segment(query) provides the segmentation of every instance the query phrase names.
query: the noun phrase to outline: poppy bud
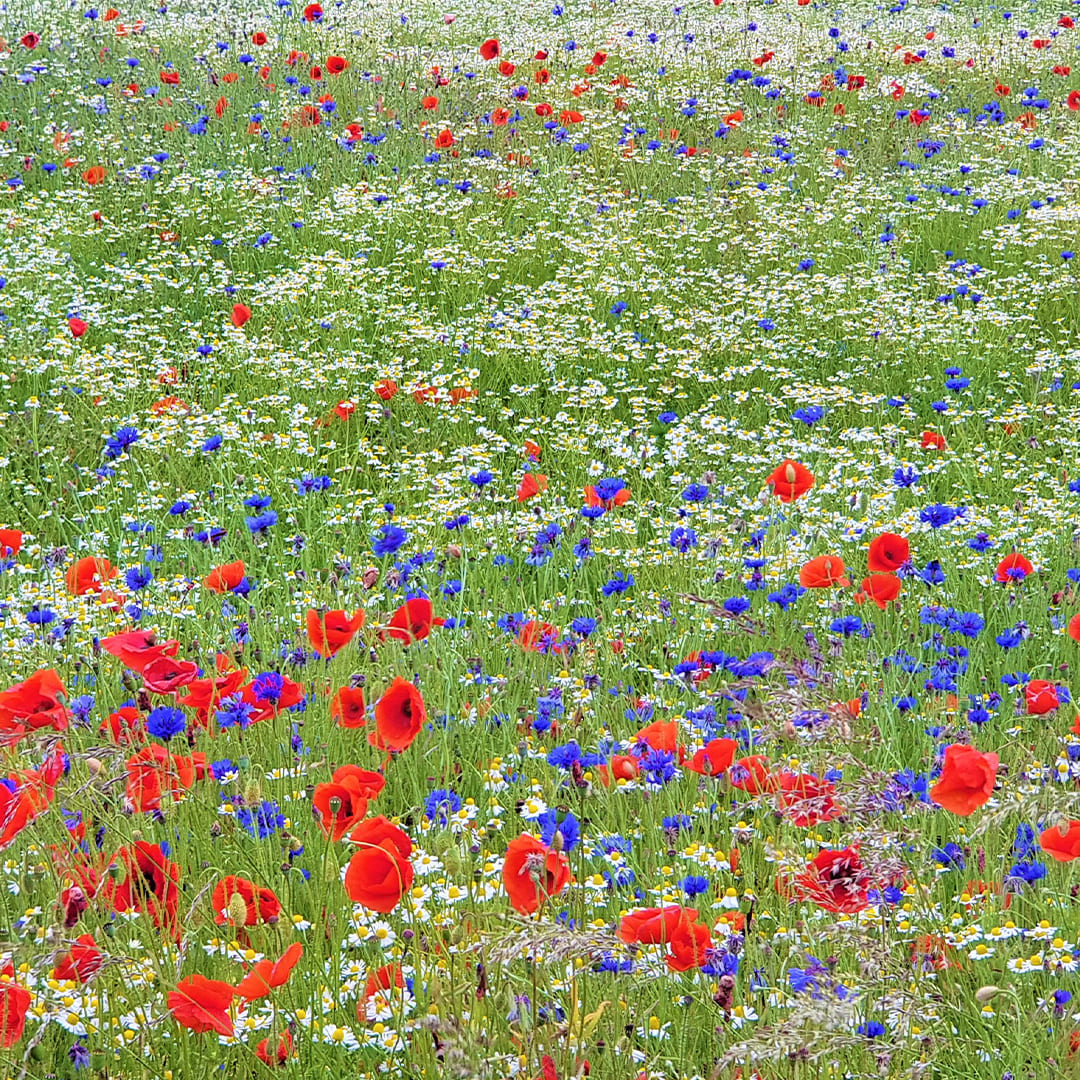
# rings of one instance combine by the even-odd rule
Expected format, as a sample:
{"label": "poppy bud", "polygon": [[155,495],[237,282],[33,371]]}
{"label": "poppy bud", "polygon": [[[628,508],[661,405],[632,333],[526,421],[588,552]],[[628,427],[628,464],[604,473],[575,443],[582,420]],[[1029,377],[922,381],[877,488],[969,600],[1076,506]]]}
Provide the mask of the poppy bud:
{"label": "poppy bud", "polygon": [[380,571],[374,567],[370,567],[364,571],[361,581],[365,589],[372,589],[378,583]]}
{"label": "poppy bud", "polygon": [[247,756],[243,756],[238,759],[237,764],[238,771],[245,772],[250,769],[250,760]]}
{"label": "poppy bud", "polygon": [[328,805],[331,814],[335,817],[341,812],[342,802],[340,798],[335,796],[330,799]]}
{"label": "poppy bud", "polygon": [[261,785],[257,780],[253,779],[245,786],[244,797],[245,802],[249,805],[255,805],[262,802],[262,792]]}
{"label": "poppy bud", "polygon": [[565,839],[562,833],[557,829],[555,830],[550,847],[551,846],[552,851],[561,852],[565,845]]}
{"label": "poppy bud", "polygon": [[100,759],[93,757],[89,757],[86,762],[89,773],[93,776],[99,775],[103,768],[103,764]]}
{"label": "poppy bud", "polygon": [[247,904],[242,895],[238,892],[234,892],[230,898],[227,908],[227,917],[230,923],[236,926],[244,926],[247,920]]}
{"label": "poppy bud", "polygon": [[793,484],[795,483],[797,476],[795,468],[792,464],[788,464],[785,469],[785,479],[788,483]]}
{"label": "poppy bud", "polygon": [[975,992],[975,1000],[981,1004],[987,1003],[1002,992],[1001,988],[993,985],[984,985]]}
{"label": "poppy bud", "polygon": [[447,546],[446,553],[449,558],[460,559],[463,554],[463,549],[458,545],[452,544]]}

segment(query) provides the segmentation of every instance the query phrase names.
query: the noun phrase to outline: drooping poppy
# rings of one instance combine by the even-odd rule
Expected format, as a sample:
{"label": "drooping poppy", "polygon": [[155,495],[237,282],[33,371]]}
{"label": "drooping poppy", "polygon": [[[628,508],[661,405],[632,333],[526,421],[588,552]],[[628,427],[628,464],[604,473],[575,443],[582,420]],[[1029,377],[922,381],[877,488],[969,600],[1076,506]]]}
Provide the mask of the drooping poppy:
{"label": "drooping poppy", "polygon": [[236,995],[249,1001],[268,996],[272,990],[285,984],[288,980],[293,969],[302,956],[303,948],[301,943],[295,942],[289,946],[278,960],[265,959],[258,961],[235,988]]}
{"label": "drooping poppy", "polygon": [[385,629],[384,635],[395,639],[407,646],[426,638],[429,634],[434,621],[431,601],[425,597],[417,597],[406,601],[395,611]]}
{"label": "drooping poppy", "polygon": [[[260,923],[275,924],[280,920],[282,905],[271,889],[257,885],[248,879],[235,875],[227,875],[218,883],[213,892],[211,901],[215,916],[215,921],[218,925],[253,926]],[[238,896],[240,903],[234,901]],[[243,917],[239,917],[242,909]]]}
{"label": "drooping poppy", "polygon": [[67,729],[71,715],[63,700],[66,696],[66,690],[55,669],[43,669],[34,673],[25,680],[0,692],[0,731],[15,734],[47,727],[62,731]]}
{"label": "drooping poppy", "polygon": [[898,599],[902,589],[901,579],[894,573],[875,573],[863,579],[861,586],[861,594],[864,599],[869,599],[884,611],[889,603]]}
{"label": "drooping poppy", "polygon": [[706,776],[719,776],[726,772],[733,763],[738,744],[735,739],[716,738],[708,742],[705,747],[697,751],[685,765],[688,770]]}
{"label": "drooping poppy", "polygon": [[1026,710],[1029,715],[1044,715],[1058,708],[1060,704],[1057,687],[1054,683],[1046,680],[1031,680],[1025,688],[1025,696]]}
{"label": "drooping poppy", "polygon": [[1042,831],[1040,835],[1040,847],[1058,862],[1067,862],[1080,858],[1080,821],[1070,820],[1048,828]]}
{"label": "drooping poppy", "polygon": [[257,1044],[255,1052],[260,1061],[265,1065],[269,1067],[281,1066],[285,1064],[293,1052],[293,1038],[289,1031],[285,1030],[281,1035],[274,1050],[270,1049],[270,1037],[264,1038]]}
{"label": "drooping poppy", "polygon": [[65,980],[81,983],[85,982],[103,966],[103,958],[92,934],[83,934],[55,966],[52,972],[52,979]]}
{"label": "drooping poppy", "polygon": [[815,480],[814,474],[802,464],[786,459],[766,478],[766,484],[772,487],[778,499],[782,502],[792,502],[805,494],[813,487]]}
{"label": "drooping poppy", "polygon": [[951,744],[946,748],[943,768],[939,780],[930,790],[929,795],[933,802],[960,816],[968,816],[989,800],[993,792],[999,761],[997,753],[982,753],[970,746],[959,744]]}
{"label": "drooping poppy", "polygon": [[404,894],[412,887],[414,872],[409,860],[412,850],[411,840],[401,829],[391,824],[383,815],[362,822],[350,835],[350,841],[362,845],[350,861],[344,879],[345,890],[350,899],[372,911],[387,914],[396,908]]}
{"label": "drooping poppy", "polygon": [[871,877],[862,864],[857,848],[850,847],[840,850],[823,850],[808,865],[807,870],[797,877],[794,884],[797,894],[813,902],[825,910],[837,913],[854,913],[865,909],[869,904],[868,891]]}
{"label": "drooping poppy", "polygon": [[181,688],[193,682],[199,673],[199,666],[194,662],[167,656],[159,656],[150,661],[141,671],[145,688],[152,693],[165,695],[174,694]]}
{"label": "drooping poppy", "polygon": [[231,312],[231,321],[235,328],[242,328],[250,319],[252,315],[251,309],[246,304],[238,303],[233,305]]}
{"label": "drooping poppy", "polygon": [[1026,557],[1019,553],[1014,552],[1002,558],[997,567],[995,573],[995,580],[1000,583],[1015,583],[1021,581],[1034,572],[1034,568],[1032,564]]}
{"label": "drooping poppy", "polygon": [[221,594],[232,591],[244,580],[246,569],[242,559],[211,569],[203,580],[204,587],[213,592]]}
{"label": "drooping poppy", "polygon": [[870,573],[884,573],[895,572],[910,561],[910,545],[906,538],[895,533],[885,532],[873,539],[869,546],[867,563]]}
{"label": "drooping poppy", "polygon": [[503,867],[503,883],[513,908],[520,913],[526,915],[536,912],[544,901],[561,893],[571,879],[569,860],[563,852],[551,850],[530,834],[523,834],[509,843]]}
{"label": "drooping poppy", "polygon": [[24,1031],[26,1015],[32,1001],[32,995],[26,988],[12,981],[0,982],[0,1047],[9,1048],[19,1041]]}
{"label": "drooping poppy", "polygon": [[330,714],[332,718],[336,718],[338,727],[349,729],[356,729],[366,726],[366,705],[363,690],[359,688],[347,687],[340,687],[330,702]]}
{"label": "drooping poppy", "polygon": [[496,39],[492,38],[484,41],[480,46],[479,51],[482,59],[490,61],[496,58],[500,55],[500,42]]}
{"label": "drooping poppy", "polygon": [[234,1033],[234,1026],[229,1012],[235,992],[234,987],[224,981],[209,979],[199,974],[194,974],[189,978],[178,982],[174,991],[167,995],[167,1005],[175,1020],[182,1026],[196,1032],[214,1031],[223,1036],[231,1037]]}
{"label": "drooping poppy", "polygon": [[68,569],[66,576],[66,587],[70,593],[79,596],[92,592],[101,592],[106,583],[117,576],[118,571],[107,558],[83,557]]}
{"label": "drooping poppy", "polygon": [[369,741],[379,749],[403,751],[411,745],[426,722],[426,708],[420,691],[408,680],[398,676],[374,706],[375,728],[369,732]]}
{"label": "drooping poppy", "polygon": [[777,780],[770,772],[768,759],[760,755],[753,755],[738,759],[728,769],[728,779],[732,786],[753,796],[759,794],[776,790]]}
{"label": "drooping poppy", "polygon": [[845,575],[846,568],[840,556],[826,555],[813,558],[804,564],[799,573],[799,584],[804,588],[827,588],[849,586],[850,582]]}
{"label": "drooping poppy", "polygon": [[323,657],[330,658],[334,656],[349,643],[363,625],[365,618],[365,611],[361,608],[351,617],[342,609],[329,611],[322,615],[313,608],[306,613],[306,624],[309,640],[313,649]]}

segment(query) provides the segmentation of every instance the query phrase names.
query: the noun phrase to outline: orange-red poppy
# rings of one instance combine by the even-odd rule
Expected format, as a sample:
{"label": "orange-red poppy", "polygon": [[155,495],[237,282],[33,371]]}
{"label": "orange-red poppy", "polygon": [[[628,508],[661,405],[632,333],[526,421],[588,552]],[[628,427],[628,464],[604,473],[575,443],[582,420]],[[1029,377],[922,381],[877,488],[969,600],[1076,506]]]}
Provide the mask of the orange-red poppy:
{"label": "orange-red poppy", "polygon": [[358,687],[340,687],[330,702],[330,716],[337,719],[338,727],[349,729],[362,728],[366,723],[366,706],[363,690]]}
{"label": "orange-red poppy", "polygon": [[780,502],[792,502],[805,494],[813,487],[815,480],[814,474],[802,464],[788,459],[782,462],[769,476],[766,480],[767,485],[771,486]]}
{"label": "orange-red poppy", "polygon": [[849,586],[850,582],[845,575],[846,570],[843,561],[839,556],[825,555],[810,560],[800,569],[799,584],[804,588],[830,588],[840,586]]}
{"label": "orange-red poppy", "polygon": [[877,573],[864,578],[861,585],[861,593],[855,598],[869,599],[884,611],[889,603],[898,599],[902,587],[900,578],[894,573]]}
{"label": "orange-red poppy", "polygon": [[344,882],[345,891],[352,900],[370,910],[385,914],[394,910],[405,893],[412,887],[414,872],[409,859],[412,849],[411,840],[401,829],[391,824],[383,815],[361,823],[350,835],[349,840],[362,846],[352,858],[346,871]]}
{"label": "orange-red poppy", "polygon": [[117,576],[118,571],[107,558],[86,557],[79,560],[68,569],[65,580],[68,591],[77,596],[93,592],[101,592],[105,584]]}
{"label": "orange-red poppy", "polygon": [[204,587],[216,593],[224,593],[229,592],[236,588],[245,577],[246,569],[243,560],[238,560],[212,569],[203,580]]}
{"label": "orange-red poppy", "polygon": [[379,749],[401,751],[407,749],[416,738],[426,721],[426,708],[420,691],[409,681],[398,676],[374,706],[375,728],[369,734],[369,741]]}
{"label": "orange-red poppy", "polygon": [[365,613],[363,609],[358,609],[352,617],[348,616],[344,610],[333,610],[321,615],[314,609],[309,609],[306,615],[306,626],[311,647],[323,657],[329,658],[334,656],[349,643],[365,622]]}
{"label": "orange-red poppy", "polygon": [[289,946],[278,960],[265,959],[258,961],[235,988],[235,995],[249,1001],[268,996],[272,990],[285,984],[288,980],[293,969],[302,956],[303,948],[301,943],[295,942]]}
{"label": "orange-red poppy", "polygon": [[[211,902],[215,915],[215,921],[218,925],[253,926],[261,923],[274,924],[279,921],[283,906],[271,889],[257,885],[248,879],[235,875],[228,875],[221,880],[213,891]],[[234,905],[232,899],[237,896],[243,901],[243,919],[238,918],[239,905]]]}
{"label": "orange-red poppy", "polygon": [[982,753],[970,746],[959,744],[952,744],[946,747],[944,765],[939,780],[930,790],[930,797],[933,802],[960,816],[968,816],[989,800],[993,792],[999,761],[998,755],[994,753]]}
{"label": "orange-red poppy", "polygon": [[565,853],[551,850],[530,834],[523,834],[508,844],[503,870],[503,883],[513,908],[521,914],[533,914],[544,901],[559,894],[571,880],[570,866]]}
{"label": "orange-red poppy", "polygon": [[196,1032],[216,1031],[220,1035],[231,1037],[234,1033],[234,1026],[229,1012],[235,992],[233,986],[222,981],[210,979],[196,973],[189,978],[178,982],[174,991],[167,995],[167,1005],[177,1022],[182,1026]]}
{"label": "orange-red poppy", "polygon": [[869,545],[868,554],[868,569],[873,573],[881,573],[894,572],[910,561],[910,545],[906,538],[895,533],[885,532],[874,538]]}

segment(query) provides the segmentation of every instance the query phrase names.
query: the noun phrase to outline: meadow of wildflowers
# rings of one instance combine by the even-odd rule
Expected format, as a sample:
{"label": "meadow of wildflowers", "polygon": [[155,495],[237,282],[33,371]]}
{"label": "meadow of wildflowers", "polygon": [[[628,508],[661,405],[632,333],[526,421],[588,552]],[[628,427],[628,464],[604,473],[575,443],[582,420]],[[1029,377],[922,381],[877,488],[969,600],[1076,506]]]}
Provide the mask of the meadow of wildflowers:
{"label": "meadow of wildflowers", "polygon": [[1080,716],[1069,692],[1080,653],[1080,13],[1075,4],[776,0],[475,0],[470,4],[253,0],[110,8],[8,1],[0,17],[0,1078],[406,1077],[410,1080],[767,1080],[854,1077],[1033,1078],[1080,1075]]}

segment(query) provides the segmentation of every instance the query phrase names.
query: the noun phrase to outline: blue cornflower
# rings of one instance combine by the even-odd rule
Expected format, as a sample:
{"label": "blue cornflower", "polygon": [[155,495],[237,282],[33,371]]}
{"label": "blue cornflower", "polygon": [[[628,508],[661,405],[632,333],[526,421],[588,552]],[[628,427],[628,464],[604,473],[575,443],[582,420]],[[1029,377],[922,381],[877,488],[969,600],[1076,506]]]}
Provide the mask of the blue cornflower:
{"label": "blue cornflower", "polygon": [[252,684],[252,693],[257,700],[273,703],[278,701],[284,689],[284,679],[278,672],[266,672],[256,676]]}
{"label": "blue cornflower", "polygon": [[635,584],[633,574],[624,575],[620,570],[615,576],[602,586],[602,592],[605,597],[623,593],[630,589]]}
{"label": "blue cornflower", "polygon": [[375,556],[381,558],[395,553],[406,543],[408,536],[405,530],[391,523],[386,523],[380,529],[378,533],[372,540],[372,546]]}
{"label": "blue cornflower", "polygon": [[920,510],[919,517],[921,522],[929,524],[932,528],[937,529],[945,526],[965,514],[963,508],[954,508],[941,504],[930,504]]}
{"label": "blue cornflower", "polygon": [[236,820],[249,834],[258,839],[266,839],[285,826],[285,818],[276,802],[264,800],[260,805],[254,808],[243,807],[236,812]]}
{"label": "blue cornflower", "polygon": [[722,605],[725,612],[734,616],[739,616],[751,609],[751,601],[743,597],[732,597],[725,600]]}
{"label": "blue cornflower", "polygon": [[220,448],[223,442],[223,437],[220,435],[214,435],[205,441],[202,447],[203,452],[212,452]]}
{"label": "blue cornflower", "polygon": [[460,810],[463,804],[461,798],[450,789],[436,789],[429,793],[424,805],[424,816],[430,821],[444,826],[448,824],[450,815]]}
{"label": "blue cornflower", "polygon": [[153,575],[149,568],[144,566],[128,569],[125,574],[125,580],[128,587],[132,592],[138,591],[149,585],[153,580]]}
{"label": "blue cornflower", "polygon": [[815,405],[798,409],[792,415],[793,419],[798,420],[804,423],[808,426],[812,426],[824,417],[826,411],[823,407]]}
{"label": "blue cornflower", "polygon": [[586,617],[581,617],[573,619],[570,625],[570,629],[573,633],[583,637],[588,637],[594,632],[598,624],[597,619]]}
{"label": "blue cornflower", "polygon": [[175,736],[180,734],[186,729],[186,720],[184,714],[180,709],[169,706],[164,706],[153,710],[149,714],[146,721],[145,728],[149,734],[166,742]]}
{"label": "blue cornflower", "polygon": [[687,502],[703,502],[708,498],[709,490],[705,484],[693,483],[686,487],[682,493],[682,499]]}
{"label": "blue cornflower", "polygon": [[671,531],[669,538],[669,545],[676,550],[684,554],[698,545],[698,537],[695,529],[679,526]]}
{"label": "blue cornflower", "polygon": [[113,460],[120,457],[128,447],[134,444],[139,438],[138,429],[132,426],[123,426],[106,440],[105,459]]}
{"label": "blue cornflower", "polygon": [[259,535],[266,531],[277,523],[278,516],[275,511],[269,510],[258,515],[245,517],[245,522],[250,531],[254,535]]}
{"label": "blue cornflower", "polygon": [[240,693],[235,693],[222,699],[215,714],[215,718],[219,727],[223,729],[235,726],[245,729],[251,724],[251,717],[255,711],[252,705],[245,703]]}
{"label": "blue cornflower", "polygon": [[893,478],[894,484],[898,487],[905,488],[914,486],[919,481],[919,474],[911,467],[905,468],[898,468],[894,471]]}
{"label": "blue cornflower", "polygon": [[56,619],[56,614],[48,608],[42,609],[35,605],[28,612],[26,616],[26,621],[32,625],[48,625]]}
{"label": "blue cornflower", "polygon": [[711,886],[709,879],[707,877],[699,875],[690,875],[680,881],[679,886],[688,897],[693,897],[708,892]]}
{"label": "blue cornflower", "polygon": [[868,1039],[874,1039],[883,1036],[886,1031],[885,1025],[877,1021],[866,1021],[857,1027],[856,1032]]}
{"label": "blue cornflower", "polygon": [[574,815],[568,812],[560,820],[554,810],[549,809],[539,816],[536,820],[541,829],[541,841],[549,847],[554,843],[556,832],[562,836],[562,851],[571,852],[581,840],[580,824]]}

